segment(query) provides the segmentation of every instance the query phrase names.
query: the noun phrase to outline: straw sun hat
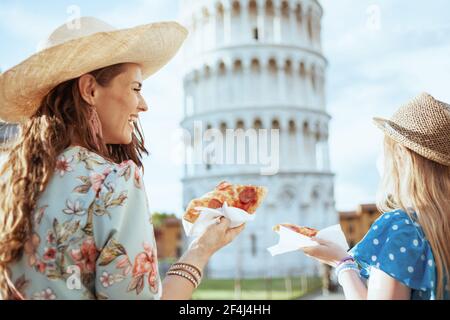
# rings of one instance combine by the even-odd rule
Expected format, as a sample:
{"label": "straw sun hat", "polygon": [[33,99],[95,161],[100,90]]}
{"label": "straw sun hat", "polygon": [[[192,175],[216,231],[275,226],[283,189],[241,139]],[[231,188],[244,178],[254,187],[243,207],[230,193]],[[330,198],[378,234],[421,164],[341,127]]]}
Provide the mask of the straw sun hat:
{"label": "straw sun hat", "polygon": [[426,158],[450,167],[450,105],[435,99],[427,93],[423,93],[403,106],[394,114],[390,120],[379,118],[373,118],[374,122],[384,133],[397,142]]}
{"label": "straw sun hat", "polygon": [[120,63],[136,63],[141,65],[143,78],[146,79],[167,64],[180,48],[188,33],[186,29],[176,22],[161,22],[137,26],[132,28],[119,30],[100,20],[92,17],[80,17],[57,28],[46,41],[44,48],[24,61],[0,75],[0,120],[17,123],[22,122],[33,115],[37,111],[43,97],[59,84],[97,69]]}

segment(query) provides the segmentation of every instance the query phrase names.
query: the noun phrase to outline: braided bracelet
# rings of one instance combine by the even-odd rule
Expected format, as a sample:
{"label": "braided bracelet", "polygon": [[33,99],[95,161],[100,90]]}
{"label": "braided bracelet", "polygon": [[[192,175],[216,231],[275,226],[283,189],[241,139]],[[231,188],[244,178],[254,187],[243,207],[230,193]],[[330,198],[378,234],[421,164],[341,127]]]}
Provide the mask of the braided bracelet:
{"label": "braided bracelet", "polygon": [[195,290],[197,288],[199,284],[198,283],[193,277],[183,272],[179,271],[170,271],[170,270],[165,274],[168,275],[175,275],[183,277],[188,280],[193,284]]}

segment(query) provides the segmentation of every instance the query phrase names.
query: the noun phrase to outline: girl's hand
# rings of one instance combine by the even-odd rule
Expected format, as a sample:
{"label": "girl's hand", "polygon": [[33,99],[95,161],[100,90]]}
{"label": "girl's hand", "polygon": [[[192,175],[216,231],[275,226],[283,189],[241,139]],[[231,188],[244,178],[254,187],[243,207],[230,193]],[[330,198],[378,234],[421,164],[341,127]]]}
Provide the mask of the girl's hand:
{"label": "girl's hand", "polygon": [[315,237],[311,237],[312,240],[320,244],[315,246],[301,248],[306,255],[312,257],[325,264],[327,264],[333,267],[336,267],[340,260],[346,257],[350,256],[345,249],[334,243],[330,241],[325,240]]}

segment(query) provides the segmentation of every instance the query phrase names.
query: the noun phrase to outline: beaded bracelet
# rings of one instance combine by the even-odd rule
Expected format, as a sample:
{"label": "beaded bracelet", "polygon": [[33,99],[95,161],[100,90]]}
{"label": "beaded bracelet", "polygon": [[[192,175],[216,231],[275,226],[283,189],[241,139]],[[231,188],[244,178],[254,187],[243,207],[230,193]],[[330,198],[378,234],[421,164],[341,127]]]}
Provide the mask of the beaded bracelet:
{"label": "beaded bracelet", "polygon": [[180,262],[178,263],[174,263],[171,267],[170,269],[184,269],[189,271],[195,275],[198,279],[200,279],[202,278],[202,274],[200,270],[196,267],[193,265],[186,263]]}
{"label": "beaded bracelet", "polygon": [[359,271],[358,265],[354,262],[344,262],[335,268],[335,274],[338,275],[338,273],[341,271],[339,270],[350,268],[357,268]]}
{"label": "beaded bracelet", "polygon": [[196,274],[182,267],[172,267],[168,270],[171,271],[178,271],[183,272],[189,275],[195,280],[197,284],[199,284],[201,280]]}
{"label": "beaded bracelet", "polygon": [[341,271],[338,276],[338,283],[342,286],[343,286],[342,281],[342,274],[350,270],[351,270],[355,271],[358,275],[359,277],[359,269],[355,268],[349,268],[345,269],[341,270]]}
{"label": "beaded bracelet", "polygon": [[354,262],[355,261],[353,257],[352,256],[348,256],[340,260],[336,266],[337,267],[344,263],[344,262],[349,261],[350,261],[350,260]]}
{"label": "beaded bracelet", "polygon": [[347,271],[349,270],[353,270],[357,272],[359,276],[359,269],[356,263],[352,262],[349,263],[344,263],[340,265],[340,266],[336,268],[335,273],[338,280],[338,282],[341,286],[341,280],[340,278],[342,273]]}
{"label": "beaded bracelet", "polygon": [[193,284],[195,290],[198,287],[199,283],[191,276],[181,271],[170,271],[170,270],[165,274],[168,275],[175,275],[183,277],[188,280]]}
{"label": "beaded bracelet", "polygon": [[202,275],[201,271],[195,266],[187,263],[181,262],[172,265],[169,269],[167,274],[172,274],[179,275],[178,273],[189,276],[189,278],[193,279],[193,280],[195,284],[194,286],[196,287],[200,284]]}

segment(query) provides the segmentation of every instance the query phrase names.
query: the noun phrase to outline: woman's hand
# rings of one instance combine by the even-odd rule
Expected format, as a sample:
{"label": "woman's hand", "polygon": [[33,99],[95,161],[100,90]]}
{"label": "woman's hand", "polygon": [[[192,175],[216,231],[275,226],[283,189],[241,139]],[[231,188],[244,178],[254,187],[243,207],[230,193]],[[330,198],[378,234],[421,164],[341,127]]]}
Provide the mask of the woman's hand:
{"label": "woman's hand", "polygon": [[245,228],[245,224],[235,228],[230,228],[231,221],[227,218],[223,217],[218,217],[215,224],[208,227],[206,231],[191,244],[191,248],[196,247],[201,247],[207,256],[211,256],[217,251],[231,242]]}
{"label": "woman's hand", "polygon": [[235,228],[229,228],[231,220],[221,216],[214,225],[209,226],[203,234],[192,242],[188,250],[185,255],[180,261],[191,263],[202,269],[206,264],[211,256],[220,249],[228,244],[238,236],[245,228],[245,224]]}
{"label": "woman's hand", "polygon": [[350,256],[349,255],[346,250],[332,242],[315,237],[310,238],[320,244],[315,246],[301,248],[306,255],[312,257],[325,264],[327,264],[333,267],[336,267],[339,261],[346,257]]}
{"label": "woman's hand", "polygon": [[[245,224],[235,228],[229,228],[230,224],[230,220],[223,217],[218,219],[216,224],[209,226],[205,232],[191,244],[187,251],[179,261],[193,265],[202,270],[203,270],[210,257],[217,251],[232,241],[245,228]],[[191,298],[194,288],[194,286],[187,280],[181,277],[170,275],[165,277],[163,285],[163,293],[161,299],[173,300],[178,299],[186,300]]]}

